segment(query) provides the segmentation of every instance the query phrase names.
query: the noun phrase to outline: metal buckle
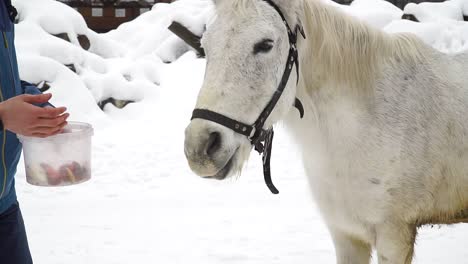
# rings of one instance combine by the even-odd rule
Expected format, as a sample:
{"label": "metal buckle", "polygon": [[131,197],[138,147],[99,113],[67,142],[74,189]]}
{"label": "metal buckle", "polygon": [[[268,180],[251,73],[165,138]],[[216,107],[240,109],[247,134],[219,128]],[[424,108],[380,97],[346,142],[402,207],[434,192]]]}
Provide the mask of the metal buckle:
{"label": "metal buckle", "polygon": [[253,137],[254,137],[256,133],[256,129],[255,126],[251,126],[252,128],[252,129],[251,133],[248,138],[251,142],[253,141]]}

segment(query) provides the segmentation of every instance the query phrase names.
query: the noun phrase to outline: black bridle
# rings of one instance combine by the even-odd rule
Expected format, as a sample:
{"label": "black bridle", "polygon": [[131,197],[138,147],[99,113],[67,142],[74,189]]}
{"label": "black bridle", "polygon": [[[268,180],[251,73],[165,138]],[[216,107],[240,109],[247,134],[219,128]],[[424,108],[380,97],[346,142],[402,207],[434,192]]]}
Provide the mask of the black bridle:
{"label": "black bridle", "polygon": [[[231,129],[237,133],[246,136],[259,154],[263,154],[262,158],[265,182],[272,193],[278,194],[279,192],[272,182],[271,175],[270,162],[274,132],[272,127],[267,129],[262,128],[264,125],[280,98],[287,84],[293,67],[296,66],[297,76],[297,83],[299,80],[299,66],[297,45],[298,35],[299,31],[304,38],[306,36],[298,24],[293,32],[279,7],[275,3],[270,0],[262,0],[269,4],[277,11],[284,23],[287,29],[290,46],[286,67],[281,80],[276,91],[254,124],[250,125],[237,121],[226,116],[206,109],[195,109],[191,119],[203,119],[217,123]],[[296,97],[294,106],[299,110],[301,118],[304,116],[304,109],[301,102]]]}

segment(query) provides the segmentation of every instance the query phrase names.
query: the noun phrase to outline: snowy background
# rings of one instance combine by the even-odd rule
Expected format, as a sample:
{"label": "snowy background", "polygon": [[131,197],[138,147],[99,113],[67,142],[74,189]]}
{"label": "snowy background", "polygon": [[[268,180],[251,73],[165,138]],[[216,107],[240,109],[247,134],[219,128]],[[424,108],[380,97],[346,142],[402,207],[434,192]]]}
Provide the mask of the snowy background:
{"label": "snowy background", "polygon": [[[213,18],[213,8],[210,0],[180,0],[170,4],[156,4],[151,11],[107,34],[98,34],[88,29],[84,20],[75,10],[53,0],[12,0],[20,13],[16,31],[16,41],[21,78],[38,85],[54,94],[52,103],[69,107],[72,120],[90,122],[95,128],[93,148],[93,179],[85,184],[63,188],[40,188],[26,184],[22,165],[17,176],[17,188],[28,231],[31,250],[36,264],[81,264],[86,263],[119,264],[139,263],[196,264],[224,263],[241,264],[287,264],[334,263],[334,249],[330,238],[310,195],[297,150],[279,126],[272,163],[274,180],[281,193],[276,197],[264,186],[260,158],[254,154],[239,180],[216,182],[199,179],[189,169],[183,153],[184,128],[188,123],[204,73],[204,61],[166,28],[173,20],[181,22],[198,34],[202,34],[204,27]],[[414,15],[421,23],[400,19],[404,11],[382,0],[357,0],[350,6],[337,6],[375,26],[389,32],[414,32],[429,44],[446,53],[468,51],[468,23],[461,20],[468,14],[468,0],[453,0],[440,4],[429,3],[407,5],[405,13]],[[468,225],[421,228],[416,249],[416,264],[468,263]],[[109,103],[101,110],[97,104],[110,98],[134,102],[121,109]]]}

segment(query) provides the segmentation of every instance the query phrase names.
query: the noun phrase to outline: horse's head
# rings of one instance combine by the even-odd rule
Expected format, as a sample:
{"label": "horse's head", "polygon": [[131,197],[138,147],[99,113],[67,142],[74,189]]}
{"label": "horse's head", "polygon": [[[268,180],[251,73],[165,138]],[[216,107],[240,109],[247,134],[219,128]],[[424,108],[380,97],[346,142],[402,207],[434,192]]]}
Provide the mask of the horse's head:
{"label": "horse's head", "polygon": [[[249,125],[254,123],[272,98],[280,83],[288,61],[291,46],[287,28],[278,12],[270,4],[263,0],[216,0],[217,16],[216,20],[209,26],[202,39],[202,44],[206,53],[207,63],[205,79],[196,104],[196,109],[206,109],[220,114],[232,119]],[[197,118],[192,120],[186,130],[185,147],[185,153],[191,168],[194,172],[203,177],[221,179],[240,171],[251,150],[252,146],[248,137],[215,122]],[[268,128],[281,119],[293,107],[296,94],[296,71],[292,70],[290,78],[281,97],[266,121],[263,128]],[[273,2],[279,7],[293,29],[299,24],[292,11],[295,1],[278,0]]]}

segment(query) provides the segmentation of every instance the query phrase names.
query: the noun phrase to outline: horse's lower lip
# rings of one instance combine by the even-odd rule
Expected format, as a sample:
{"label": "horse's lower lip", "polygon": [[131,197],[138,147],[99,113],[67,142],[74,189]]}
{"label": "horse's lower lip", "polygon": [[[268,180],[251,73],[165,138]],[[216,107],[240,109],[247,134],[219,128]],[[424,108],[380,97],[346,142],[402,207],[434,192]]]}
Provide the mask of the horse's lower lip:
{"label": "horse's lower lip", "polygon": [[228,175],[232,167],[232,164],[237,151],[236,151],[226,164],[219,172],[212,176],[203,177],[205,178],[221,180],[224,180]]}

